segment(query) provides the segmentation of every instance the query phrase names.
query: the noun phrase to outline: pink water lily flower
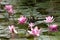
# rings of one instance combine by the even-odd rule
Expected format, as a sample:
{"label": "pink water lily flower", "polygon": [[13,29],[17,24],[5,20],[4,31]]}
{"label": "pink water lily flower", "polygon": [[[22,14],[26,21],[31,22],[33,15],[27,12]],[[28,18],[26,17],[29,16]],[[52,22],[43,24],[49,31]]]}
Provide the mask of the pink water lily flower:
{"label": "pink water lily flower", "polygon": [[54,21],[53,16],[51,16],[53,17],[49,16],[45,18],[47,19],[43,21],[47,23],[52,23]]}
{"label": "pink water lily flower", "polygon": [[31,31],[28,30],[28,33],[31,35],[35,36],[39,36],[40,34],[41,29],[38,29],[37,25],[35,28],[31,28]]}
{"label": "pink water lily flower", "polygon": [[51,31],[56,32],[58,29],[58,25],[56,24],[51,24],[53,25],[49,25],[49,31]]}
{"label": "pink water lily flower", "polygon": [[13,14],[15,12],[13,11],[15,10],[11,9],[7,11],[9,14]]}
{"label": "pink water lily flower", "polygon": [[8,11],[8,10],[13,9],[13,6],[11,5],[5,5],[4,9]]}
{"label": "pink water lily flower", "polygon": [[8,27],[10,31],[10,33],[17,33],[17,31],[15,29],[14,25],[12,25],[8,26]]}
{"label": "pink water lily flower", "polygon": [[27,19],[26,17],[22,15],[22,17],[21,15],[19,19],[18,17],[18,23],[22,24],[26,23]]}
{"label": "pink water lily flower", "polygon": [[14,13],[13,6],[11,5],[5,5],[4,9],[9,13],[9,15],[13,14]]}
{"label": "pink water lily flower", "polygon": [[33,23],[29,23],[29,26],[27,26],[31,28],[36,25]]}

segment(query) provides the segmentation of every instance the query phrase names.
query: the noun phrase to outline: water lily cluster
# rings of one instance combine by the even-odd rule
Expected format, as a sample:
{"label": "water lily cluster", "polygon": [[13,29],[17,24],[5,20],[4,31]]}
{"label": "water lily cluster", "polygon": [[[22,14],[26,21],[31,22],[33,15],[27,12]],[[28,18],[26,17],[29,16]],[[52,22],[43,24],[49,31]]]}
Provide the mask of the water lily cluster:
{"label": "water lily cluster", "polygon": [[[27,30],[27,31],[30,35],[33,35],[33,36],[39,36],[41,32],[41,29],[38,28],[38,26],[35,26],[35,24],[34,23],[30,23],[28,25],[29,25],[28,28],[30,28],[30,30]],[[50,24],[48,26],[49,31],[54,31],[54,32],[58,30],[57,28],[58,28],[58,25],[57,24],[52,24],[54,20],[53,16],[52,17],[51,16],[48,16],[46,17],[46,20],[44,20],[45,23]],[[20,17],[18,18],[18,24],[25,24],[27,22],[27,17],[23,15],[20,15]],[[14,13],[13,6],[12,5],[5,5],[4,9],[5,8],[5,10],[11,15],[12,14]],[[17,33],[17,31],[15,30],[15,26],[14,25],[11,25],[9,26],[9,29],[12,34],[14,32],[14,33]],[[35,27],[34,26],[35,26]],[[33,28],[34,27],[34,28]]]}
{"label": "water lily cluster", "polygon": [[53,20],[54,22],[53,16],[51,17],[52,16],[47,16],[45,21],[44,19],[44,22],[48,24],[48,27],[49,31],[56,32],[58,29],[58,25],[56,24],[52,24]]}
{"label": "water lily cluster", "polygon": [[[39,36],[40,34],[41,29],[38,29],[38,27],[37,26],[36,27],[34,23],[30,23],[28,24],[29,26],[27,27],[32,30],[27,30],[29,34],[34,36]],[[20,18],[18,18],[18,22],[19,24],[25,24],[27,22],[27,18],[25,16],[21,15]],[[34,26],[35,26],[35,27]],[[34,27],[34,28],[33,28]]]}

